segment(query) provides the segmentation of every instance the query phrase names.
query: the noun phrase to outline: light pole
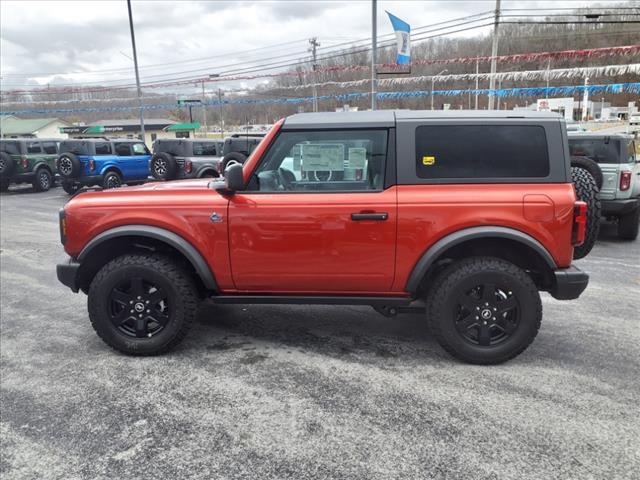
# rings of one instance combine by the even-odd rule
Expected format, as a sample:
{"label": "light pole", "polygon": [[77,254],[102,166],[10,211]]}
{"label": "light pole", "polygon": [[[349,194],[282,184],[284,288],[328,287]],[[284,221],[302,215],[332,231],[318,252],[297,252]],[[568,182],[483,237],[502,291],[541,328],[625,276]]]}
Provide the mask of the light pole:
{"label": "light pole", "polygon": [[137,54],[136,47],[134,30],[132,18],[131,0],[127,0],[130,30],[132,44],[133,54],[133,58],[136,78],[137,92],[139,108],[140,124],[142,140],[144,142],[146,142],[145,135],[145,131],[143,113],[142,95],[141,91],[139,73],[137,59]]}
{"label": "light pole", "polygon": [[438,76],[442,75],[444,73],[448,72],[448,70],[444,69],[436,75],[432,76],[431,79],[431,110],[434,110],[434,95],[433,93],[434,89],[435,77]]}
{"label": "light pole", "polygon": [[220,124],[221,136],[224,140],[224,129],[223,110],[223,105],[222,98],[224,94],[223,93],[221,89],[222,88],[218,88],[218,94],[219,110]]}
{"label": "light pole", "polygon": [[372,0],[372,43],[371,66],[371,109],[376,111],[377,105],[377,80],[376,73],[377,51],[377,0]]}

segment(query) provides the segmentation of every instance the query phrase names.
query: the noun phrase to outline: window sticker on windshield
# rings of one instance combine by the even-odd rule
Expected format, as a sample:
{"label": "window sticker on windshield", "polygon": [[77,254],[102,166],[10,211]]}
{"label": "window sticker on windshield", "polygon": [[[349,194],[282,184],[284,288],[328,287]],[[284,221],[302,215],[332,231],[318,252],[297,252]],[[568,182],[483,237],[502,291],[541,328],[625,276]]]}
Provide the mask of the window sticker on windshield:
{"label": "window sticker on windshield", "polygon": [[302,170],[305,171],[344,171],[344,145],[340,144],[306,144],[301,146]]}
{"label": "window sticker on windshield", "polygon": [[435,164],[435,156],[423,156],[422,160],[422,164],[426,166],[430,166]]}
{"label": "window sticker on windshield", "polygon": [[348,148],[348,167],[356,169],[364,169],[366,162],[366,148],[358,147],[354,148]]}

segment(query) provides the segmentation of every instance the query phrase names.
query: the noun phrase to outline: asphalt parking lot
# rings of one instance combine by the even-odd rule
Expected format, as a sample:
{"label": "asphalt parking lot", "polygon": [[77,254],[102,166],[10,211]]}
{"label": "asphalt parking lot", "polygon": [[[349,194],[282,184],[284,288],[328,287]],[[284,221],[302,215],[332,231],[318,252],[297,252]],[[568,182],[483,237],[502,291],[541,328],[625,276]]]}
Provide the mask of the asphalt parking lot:
{"label": "asphalt parking lot", "polygon": [[404,315],[390,320],[365,307],[243,306],[203,305],[196,327],[176,351],[157,358],[132,358],[111,351],[94,333],[87,318],[85,295],[72,293],[56,281],[55,265],[62,256],[56,213],[68,197],[59,187],[43,194],[16,188],[1,196],[1,321],[0,476],[9,479],[151,478],[362,479],[632,479],[640,472],[640,314],[640,241],[620,242],[611,227],[604,228],[592,254],[576,264],[591,274],[591,284],[579,301],[559,302],[543,294],[544,317],[540,334],[526,353],[506,364],[493,367],[465,366],[446,355],[429,335],[421,315]]}

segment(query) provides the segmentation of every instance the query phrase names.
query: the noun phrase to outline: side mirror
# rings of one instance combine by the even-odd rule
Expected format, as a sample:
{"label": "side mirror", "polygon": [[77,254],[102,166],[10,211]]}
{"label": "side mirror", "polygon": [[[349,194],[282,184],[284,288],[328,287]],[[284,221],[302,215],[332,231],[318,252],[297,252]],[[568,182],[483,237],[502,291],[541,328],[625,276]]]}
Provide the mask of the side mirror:
{"label": "side mirror", "polygon": [[243,167],[240,163],[235,163],[230,165],[225,169],[224,176],[225,180],[224,184],[221,184],[219,189],[224,194],[232,194],[236,192],[244,189]]}

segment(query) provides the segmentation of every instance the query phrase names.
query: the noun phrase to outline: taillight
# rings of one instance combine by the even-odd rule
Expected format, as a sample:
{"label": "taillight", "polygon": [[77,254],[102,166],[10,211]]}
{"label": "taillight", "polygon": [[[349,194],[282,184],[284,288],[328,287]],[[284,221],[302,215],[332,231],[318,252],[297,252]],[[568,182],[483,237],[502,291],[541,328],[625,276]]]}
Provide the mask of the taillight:
{"label": "taillight", "polygon": [[574,218],[572,234],[572,246],[578,246],[582,245],[585,239],[586,230],[587,214],[587,204],[582,201],[576,201],[574,204]]}
{"label": "taillight", "polygon": [[188,160],[186,160],[184,164],[184,171],[189,174],[192,172],[192,162]]}
{"label": "taillight", "polygon": [[89,163],[89,167],[91,171],[94,171],[96,169],[96,165],[95,160],[90,160]]}
{"label": "taillight", "polygon": [[61,242],[63,245],[66,243],[67,233],[66,218],[64,208],[63,208],[59,210],[59,222],[60,234]]}
{"label": "taillight", "polygon": [[22,156],[21,159],[21,166],[24,168],[28,168],[29,166],[29,162],[27,157],[26,156]]}
{"label": "taillight", "polygon": [[632,172],[628,171],[622,171],[621,174],[619,187],[621,191],[625,191],[629,189],[631,184],[631,182]]}

